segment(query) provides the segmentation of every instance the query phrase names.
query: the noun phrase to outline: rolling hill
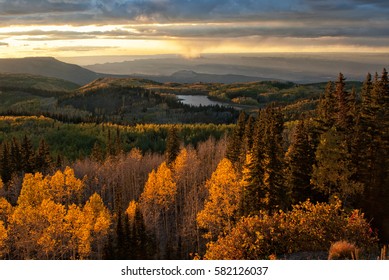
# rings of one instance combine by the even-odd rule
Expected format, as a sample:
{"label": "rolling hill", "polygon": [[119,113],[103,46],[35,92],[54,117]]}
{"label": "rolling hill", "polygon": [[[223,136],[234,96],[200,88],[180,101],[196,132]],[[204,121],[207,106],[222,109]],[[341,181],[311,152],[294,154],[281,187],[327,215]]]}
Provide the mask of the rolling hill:
{"label": "rolling hill", "polygon": [[75,83],[65,80],[57,78],[43,76],[30,74],[12,73],[0,73],[0,89],[7,89],[30,90],[38,90],[55,92],[72,91],[79,88],[79,84]]}
{"label": "rolling hill", "polygon": [[105,75],[96,73],[90,70],[88,70],[77,65],[65,63],[51,57],[31,57],[27,58],[20,58],[0,59],[0,72],[7,73],[23,73],[57,78],[65,80],[70,81],[77,84],[82,85],[86,84],[96,79]]}
{"label": "rolling hill", "polygon": [[9,112],[18,113],[22,112],[27,113],[35,113],[52,110],[56,107],[56,100],[70,94],[80,86],[78,84],[68,81],[56,78],[29,74],[11,73],[0,73],[0,113]]}

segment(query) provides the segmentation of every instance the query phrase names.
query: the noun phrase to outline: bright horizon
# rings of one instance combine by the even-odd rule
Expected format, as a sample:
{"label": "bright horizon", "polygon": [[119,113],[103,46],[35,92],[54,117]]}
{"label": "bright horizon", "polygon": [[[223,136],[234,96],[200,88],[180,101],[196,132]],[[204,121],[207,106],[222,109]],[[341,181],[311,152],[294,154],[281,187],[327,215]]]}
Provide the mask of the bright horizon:
{"label": "bright horizon", "polygon": [[207,53],[323,52],[352,52],[389,53],[389,40],[388,23],[389,5],[387,1],[342,0],[316,1],[299,0],[285,1],[245,1],[222,0],[200,1],[178,0],[150,0],[144,1],[124,0],[106,1],[84,0],[80,1],[68,0],[45,0],[21,1],[1,0],[0,5],[0,58],[14,58],[36,56],[52,56],[58,58],[96,56],[118,56],[176,54],[191,58]]}

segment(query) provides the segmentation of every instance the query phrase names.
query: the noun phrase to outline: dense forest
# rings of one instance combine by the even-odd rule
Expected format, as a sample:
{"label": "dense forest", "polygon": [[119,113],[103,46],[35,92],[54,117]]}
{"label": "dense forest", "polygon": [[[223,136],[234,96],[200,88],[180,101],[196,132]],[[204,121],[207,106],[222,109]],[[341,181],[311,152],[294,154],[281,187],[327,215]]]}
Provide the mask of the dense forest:
{"label": "dense forest", "polygon": [[[144,102],[144,95],[149,102],[145,107],[158,106],[164,97],[141,87],[109,88],[109,93],[100,84],[97,90],[86,89],[60,96],[59,103],[92,113],[104,103],[98,97],[108,93],[118,105],[106,108],[107,118],[85,123],[45,116],[4,116],[0,120],[0,259],[268,259],[303,258],[302,254],[308,254],[309,258],[352,258],[369,259],[386,258],[379,250],[389,242],[388,134],[389,130],[388,102],[389,94],[388,72],[384,69],[381,75],[367,76],[363,84],[347,84],[342,73],[335,82],[329,82],[316,98],[291,98],[289,102],[266,103],[254,110],[241,110],[235,125],[227,125],[237,112],[227,110],[211,116],[223,116],[219,124],[126,124],[117,119],[116,124],[104,122],[109,116],[130,114],[135,102]],[[234,85],[213,90],[214,98],[238,98],[247,98],[239,101],[257,105],[272,94],[256,93],[250,84],[245,96],[232,94]],[[294,84],[271,82],[261,85],[300,89]],[[284,93],[277,91],[275,100],[281,100]],[[93,97],[93,107],[87,107]]]}

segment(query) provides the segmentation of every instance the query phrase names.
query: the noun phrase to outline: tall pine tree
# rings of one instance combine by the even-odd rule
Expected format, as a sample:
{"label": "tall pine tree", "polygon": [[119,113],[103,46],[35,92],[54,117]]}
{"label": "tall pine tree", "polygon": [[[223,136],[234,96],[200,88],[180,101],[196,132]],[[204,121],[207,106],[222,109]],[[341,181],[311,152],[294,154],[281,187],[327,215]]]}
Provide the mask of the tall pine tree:
{"label": "tall pine tree", "polygon": [[34,171],[35,167],[35,155],[32,144],[30,139],[25,135],[22,141],[21,148],[21,154],[23,170],[26,173],[31,173]]}
{"label": "tall pine tree", "polygon": [[256,121],[252,151],[247,155],[245,165],[243,169],[243,183],[244,187],[243,198],[243,213],[248,214],[257,213],[260,209],[271,212],[280,209],[286,209],[289,205],[290,201],[289,197],[289,193],[285,186],[285,179],[283,174],[284,166],[284,160],[283,139],[282,135],[283,131],[283,121],[281,113],[273,107],[269,107],[261,111]]}
{"label": "tall pine tree", "polygon": [[178,135],[177,126],[173,126],[169,128],[167,136],[166,145],[166,149],[165,153],[166,161],[169,167],[174,162],[179,153],[180,149],[180,140]]}
{"label": "tall pine tree", "polygon": [[291,145],[290,145],[286,154],[286,184],[291,193],[291,197],[293,204],[306,201],[308,199],[315,200],[316,198],[311,182],[312,168],[315,162],[315,151],[313,145],[310,140],[308,130],[308,126],[304,120],[300,120],[297,124],[293,132]]}
{"label": "tall pine tree", "polygon": [[246,118],[246,114],[242,111],[239,116],[236,126],[233,131],[232,135],[229,139],[229,140],[226,153],[226,158],[230,160],[235,166],[239,168],[241,165],[242,154],[244,153],[244,145],[243,141],[245,133]]}
{"label": "tall pine tree", "polygon": [[35,158],[35,166],[36,170],[46,173],[49,170],[51,166],[52,160],[50,153],[49,147],[44,139],[42,139],[39,144],[39,145]]}

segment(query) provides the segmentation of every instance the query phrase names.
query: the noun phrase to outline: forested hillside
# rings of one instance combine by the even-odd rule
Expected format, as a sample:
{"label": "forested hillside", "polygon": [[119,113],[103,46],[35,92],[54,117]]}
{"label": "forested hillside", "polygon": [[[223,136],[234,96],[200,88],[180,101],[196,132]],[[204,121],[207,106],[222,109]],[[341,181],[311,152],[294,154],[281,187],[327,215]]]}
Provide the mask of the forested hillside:
{"label": "forested hillside", "polygon": [[[313,94],[299,93],[300,86],[291,83],[265,82],[255,84],[215,86],[212,91],[217,98],[253,98],[258,104],[240,112],[235,125],[219,124],[131,124],[116,119],[116,124],[90,118],[88,122],[36,116],[5,116],[0,118],[0,257],[4,259],[284,259],[300,253],[327,258],[330,248],[342,240],[353,250],[331,249],[332,259],[346,252],[346,258],[374,259],[380,256],[380,247],[389,242],[388,130],[388,111],[389,84],[387,71],[383,70],[382,74],[368,75],[362,85],[346,83],[342,73],[334,82],[329,82],[320,90],[307,84],[304,90]],[[147,112],[151,107],[170,102],[154,88],[167,86],[155,83],[152,90],[139,84],[129,85],[128,81],[102,79],[58,99],[59,103],[90,113],[100,108],[99,116],[121,116],[126,119],[132,110],[145,107]],[[287,88],[299,95],[285,102]],[[276,100],[268,88],[276,88]],[[261,104],[266,95],[271,99]],[[234,92],[247,93],[234,96]]]}

